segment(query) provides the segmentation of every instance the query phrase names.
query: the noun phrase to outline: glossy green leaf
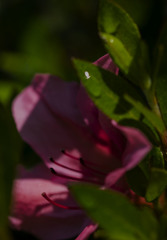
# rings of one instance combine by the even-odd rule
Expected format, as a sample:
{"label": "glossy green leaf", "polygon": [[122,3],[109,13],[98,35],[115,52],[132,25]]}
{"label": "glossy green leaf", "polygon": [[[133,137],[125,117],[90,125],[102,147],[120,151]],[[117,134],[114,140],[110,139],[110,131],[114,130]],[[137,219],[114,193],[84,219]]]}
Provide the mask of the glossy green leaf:
{"label": "glossy green leaf", "polygon": [[9,240],[9,236],[7,232],[8,221],[9,209],[11,202],[11,197],[12,183],[14,176],[15,171],[15,167],[18,162],[20,150],[20,139],[17,134],[14,123],[13,122],[11,118],[10,114],[1,107],[0,108],[0,137],[1,135],[0,142],[0,187],[1,191],[0,204],[0,239],[7,240]]}
{"label": "glossy green leaf", "polygon": [[131,204],[130,201],[121,194],[113,191],[107,190],[101,190],[93,185],[83,184],[77,184],[70,187],[72,193],[81,206],[85,209],[89,216],[103,228],[106,232],[112,239],[131,240],[146,240],[150,239],[151,240],[156,239],[157,229],[157,223],[151,212],[145,209],[144,210],[140,210]]}
{"label": "glossy green leaf", "polygon": [[102,111],[111,118],[117,121],[128,118],[139,120],[140,116],[139,112],[135,110],[136,109],[123,98],[126,92],[131,96],[139,101],[144,101],[138,92],[129,82],[114,74],[101,68],[96,66],[93,64],[83,61],[74,59],[74,64],[78,72],[78,74],[83,84],[89,95],[96,105]]}
{"label": "glossy green leaf", "polygon": [[99,27],[100,35],[103,40],[108,51],[116,64],[130,80],[139,86],[144,89],[148,89],[151,85],[151,81],[147,67],[148,65],[148,57],[146,57],[146,47],[140,39],[140,34],[136,24],[135,24],[131,18],[115,1],[105,0],[101,0],[100,4],[99,17]]}
{"label": "glossy green leaf", "polygon": [[146,194],[146,197],[147,201],[152,201],[160,196],[160,194],[164,191],[167,186],[167,171],[163,169],[153,168],[151,171],[150,179],[149,182]]}
{"label": "glossy green leaf", "polygon": [[147,108],[140,102],[135,100],[131,97],[127,95],[124,96],[126,100],[134,106],[138,111],[144,115],[147,120],[148,118],[148,120],[160,133],[164,132],[165,128],[164,124],[161,118],[153,112]]}
{"label": "glossy green leaf", "polygon": [[162,168],[162,170],[165,166],[165,163],[162,151],[161,151],[160,147],[153,147],[153,148],[150,153],[150,166],[154,168]]}
{"label": "glossy green leaf", "polygon": [[[137,27],[135,24],[125,11],[112,1],[107,0],[104,0],[100,1],[99,24],[100,35],[109,43],[110,52],[114,59],[116,63],[125,73],[129,73],[129,68],[137,51],[137,49],[139,45],[140,35]],[[127,61],[126,65],[121,65],[124,63],[125,64]]]}

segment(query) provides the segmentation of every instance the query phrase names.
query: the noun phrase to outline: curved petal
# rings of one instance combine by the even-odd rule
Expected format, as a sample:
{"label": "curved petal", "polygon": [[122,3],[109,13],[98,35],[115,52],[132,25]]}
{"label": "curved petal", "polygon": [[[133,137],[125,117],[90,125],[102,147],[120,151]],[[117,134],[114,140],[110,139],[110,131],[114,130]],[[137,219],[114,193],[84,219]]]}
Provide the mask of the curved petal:
{"label": "curved petal", "polygon": [[89,225],[85,227],[85,228],[75,240],[87,240],[90,235],[97,229],[98,225],[92,224]]}
{"label": "curved petal", "polygon": [[[12,213],[10,219],[11,225],[19,230],[27,231],[36,236],[42,240],[59,240],[66,239],[77,236],[87,225],[88,219],[81,210],[75,210],[58,208],[53,206],[44,199],[41,195],[42,192],[45,191],[56,201],[65,205],[70,206],[75,204],[72,198],[70,198],[68,190],[65,186],[58,183],[54,183],[51,179],[49,171],[44,164],[41,164],[31,170],[26,170],[22,168],[20,170],[20,178],[15,181],[13,193],[13,198],[14,200]],[[38,176],[37,178],[36,173]]]}
{"label": "curved petal", "polygon": [[117,76],[119,72],[119,68],[115,65],[113,61],[110,57],[109,54],[107,54],[103,56],[93,63],[96,65],[100,67],[105,69],[106,70],[110,71],[116,74]]}
{"label": "curved petal", "polygon": [[[111,149],[104,143],[94,137],[87,126],[85,124],[76,104],[76,96],[78,88],[77,83],[70,83],[64,82],[56,77],[48,75],[37,75],[33,81],[33,85],[25,89],[15,100],[13,104],[13,114],[18,129],[23,139],[32,146],[32,147],[41,157],[49,167],[53,167],[64,174],[71,174],[68,170],[59,166],[55,166],[49,159],[51,157],[55,158],[57,162],[61,161],[61,163],[77,170],[82,168],[80,162],[66,156],[61,151],[63,148],[76,157],[81,157],[89,162],[99,164],[107,168],[111,161],[112,155]],[[78,177],[82,177],[84,172],[80,173],[72,173]]]}
{"label": "curved petal", "polygon": [[106,178],[106,187],[110,187],[117,182],[117,180],[121,178],[125,172],[131,169],[137,165],[146,155],[151,149],[151,145],[147,138],[144,135],[144,134],[137,129],[131,127],[127,127],[121,126],[114,121],[112,120],[110,125],[114,125],[116,129],[118,129],[124,136],[126,140],[124,151],[122,152],[121,163],[122,167],[117,169],[109,174]]}

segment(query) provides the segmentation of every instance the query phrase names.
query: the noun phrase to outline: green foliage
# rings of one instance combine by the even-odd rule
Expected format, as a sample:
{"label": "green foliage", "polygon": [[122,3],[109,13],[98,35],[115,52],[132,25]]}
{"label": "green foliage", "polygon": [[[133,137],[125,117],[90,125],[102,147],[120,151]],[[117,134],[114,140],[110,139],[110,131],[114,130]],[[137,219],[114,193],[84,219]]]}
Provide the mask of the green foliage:
{"label": "green foliage", "polygon": [[125,98],[128,102],[132,104],[139,112],[143,114],[148,121],[161,133],[163,133],[165,129],[164,123],[163,122],[161,118],[157,115],[142,104],[142,103],[131,98],[130,96],[126,95]]}
{"label": "green foliage", "polygon": [[146,190],[148,183],[148,179],[144,173],[144,171],[138,166],[136,167],[135,168],[131,170],[126,173],[128,183],[130,187],[137,195],[145,197]]}
{"label": "green foliage", "polygon": [[144,101],[140,95],[137,91],[129,82],[114,74],[90,63],[84,61],[78,60],[74,60],[74,63],[77,70],[80,78],[89,95],[99,109],[103,111],[107,115],[114,120],[119,121],[130,117],[130,118],[138,120],[140,118],[140,114],[124,99],[124,95],[128,92],[130,96],[140,101]]}
{"label": "green foliage", "polygon": [[150,177],[148,186],[146,194],[146,200],[148,201],[152,201],[160,196],[160,195],[165,189],[167,185],[167,171],[163,169],[154,168],[152,169],[151,170],[151,175]]}
{"label": "green foliage", "polygon": [[152,0],[144,1],[146,0],[125,0],[127,1],[121,0],[114,0],[114,2],[115,2],[121,6],[134,20],[139,26],[145,25],[147,21],[151,11],[152,4]]}
{"label": "green foliage", "polygon": [[133,206],[124,196],[119,193],[107,190],[101,190],[96,187],[92,185],[84,184],[78,184],[72,185],[70,187],[72,193],[76,198],[79,203],[86,211],[94,221],[98,222],[99,224],[104,230],[111,239],[116,239],[127,240],[125,239],[134,240],[146,240],[151,239],[149,240],[157,239],[157,222],[150,211],[147,209],[140,210]]}
{"label": "green foliage", "polygon": [[139,32],[136,25],[133,22],[124,10],[122,9],[112,1],[108,1],[104,0],[106,1],[100,1],[99,24],[99,28],[101,37],[106,40],[106,41],[109,45],[110,54],[112,55],[115,62],[126,74],[130,71],[129,70],[130,66],[133,60],[137,50],[139,44],[140,36]]}
{"label": "green foliage", "polygon": [[11,196],[12,182],[15,175],[15,167],[18,162],[20,154],[20,140],[17,133],[13,122],[9,113],[1,107],[0,108],[0,137],[1,135],[0,142],[0,187],[1,191],[0,204],[0,239],[7,240],[9,240],[9,236],[7,232],[7,227],[8,223],[7,221],[7,217],[9,213],[11,201]]}
{"label": "green foliage", "polygon": [[151,82],[149,74],[145,67],[148,63],[147,62],[148,58],[146,58],[146,51],[140,38],[140,34],[136,24],[133,21],[129,15],[118,5],[113,1],[105,0],[100,1],[99,22],[99,29],[100,35],[103,40],[108,51],[116,64],[130,80],[139,86],[143,89],[149,89]]}

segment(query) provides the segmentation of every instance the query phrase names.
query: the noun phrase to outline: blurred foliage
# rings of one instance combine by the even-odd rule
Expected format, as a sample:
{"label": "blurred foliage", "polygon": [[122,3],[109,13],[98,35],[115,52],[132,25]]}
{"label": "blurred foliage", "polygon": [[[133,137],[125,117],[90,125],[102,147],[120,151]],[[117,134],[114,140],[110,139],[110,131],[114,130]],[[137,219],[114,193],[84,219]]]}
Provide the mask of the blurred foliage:
{"label": "blurred foliage", "polygon": [[[73,56],[86,59],[93,61],[105,53],[104,49],[98,36],[97,25],[96,21],[97,17],[98,2],[95,0],[76,1],[78,0],[69,1],[65,0],[60,1],[52,0],[45,1],[43,0],[0,0],[0,30],[1,34],[0,43],[0,101],[4,106],[6,111],[10,111],[13,98],[27,85],[28,85],[36,72],[49,73],[57,75],[66,80],[77,80],[75,73],[72,67],[71,60]],[[1,212],[1,218],[4,222],[1,221],[0,235],[3,240],[8,239],[11,234],[12,239],[36,239],[26,233],[22,232],[13,231],[9,235],[6,231],[7,225],[7,216],[9,213],[9,204],[12,181],[14,174],[16,161],[16,157],[12,156],[8,157],[8,162],[4,156],[5,152],[9,154],[13,149],[12,145],[7,145],[7,141],[12,140],[12,133],[16,127],[6,126],[8,133],[3,126],[8,123],[8,117],[1,112],[1,115],[5,117],[0,120],[0,124],[1,136],[7,136],[6,140],[2,142],[1,151],[3,154],[1,161],[1,170],[6,175],[1,175],[0,182],[4,190],[6,186],[7,193],[1,201],[1,209],[4,209],[3,216]],[[19,153],[20,161],[24,166],[29,167],[39,162],[39,158],[31,149],[28,145],[22,142],[22,147]],[[6,171],[10,168],[10,172]],[[18,141],[16,141],[14,147]]]}
{"label": "blurred foliage", "polygon": [[12,0],[10,1],[4,1],[1,3],[0,16],[0,24],[1,36],[3,36],[0,40],[0,52],[1,50],[0,65],[1,73],[0,77],[2,82],[7,81],[9,82],[14,81],[23,86],[29,83],[34,74],[38,72],[46,72],[58,75],[67,80],[71,80],[76,78],[72,69],[70,60],[72,56],[88,59],[92,61],[102,55],[104,51],[98,36],[96,23],[97,7],[97,1],[81,1],[73,0],[72,3],[66,0],[58,1],[48,0],[50,1],[28,0]]}

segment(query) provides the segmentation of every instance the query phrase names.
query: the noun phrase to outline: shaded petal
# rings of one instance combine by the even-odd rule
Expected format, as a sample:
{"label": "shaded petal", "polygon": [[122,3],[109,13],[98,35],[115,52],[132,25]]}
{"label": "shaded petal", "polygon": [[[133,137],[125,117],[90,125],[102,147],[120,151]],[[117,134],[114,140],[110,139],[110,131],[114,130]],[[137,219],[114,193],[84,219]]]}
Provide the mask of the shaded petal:
{"label": "shaded petal", "polygon": [[[50,180],[50,175],[49,171],[44,164],[41,164],[31,170],[26,170],[22,167],[19,172],[22,177],[16,180],[14,185],[13,198],[14,200],[12,213],[10,219],[11,225],[17,229],[29,232],[37,237],[42,240],[59,240],[66,239],[77,236],[87,225],[88,219],[81,210],[68,210],[59,208],[53,206],[44,199],[41,195],[42,192],[45,191],[56,201],[60,203],[64,204],[68,206],[76,203],[74,201],[70,196],[68,190],[65,186],[54,182]],[[38,174],[38,177],[35,175]]]}
{"label": "shaded petal", "polygon": [[152,147],[150,143],[146,137],[142,132],[135,128],[122,126],[115,123],[116,127],[123,133],[126,138],[126,147],[122,156],[122,163],[126,170],[129,170],[137,165],[146,155],[151,149]]}
{"label": "shaded petal", "polygon": [[[109,147],[105,145],[105,150],[99,146],[102,144],[92,135],[89,129],[85,124],[76,104],[76,96],[78,88],[77,83],[68,83],[49,75],[37,75],[33,81],[33,85],[25,89],[15,100],[13,104],[13,114],[18,129],[22,137],[42,158],[49,167],[55,167],[48,159],[52,157],[64,164],[78,169],[82,168],[80,162],[73,161],[73,160],[61,153],[62,148],[66,150],[76,157],[82,157],[91,162],[99,163],[107,168],[108,164],[111,160],[112,154]],[[64,173],[69,173],[68,171],[57,166],[56,168]],[[77,174],[79,178],[83,174]]]}
{"label": "shaded petal", "polygon": [[85,228],[81,233],[75,240],[87,240],[90,235],[97,229],[98,225],[94,224],[91,224],[85,227]]}
{"label": "shaded petal", "polygon": [[115,121],[111,120],[111,125],[113,125],[125,136],[126,140],[125,148],[122,154],[121,161],[122,167],[110,173],[106,178],[106,187],[110,187],[118,181],[125,172],[135,167],[146,155],[151,149],[151,145],[147,138],[146,138],[144,134],[137,129],[130,127],[125,127],[118,124]]}
{"label": "shaded petal", "polygon": [[109,54],[107,54],[103,56],[93,63],[96,65],[104,69],[112,72],[116,74],[117,76],[119,72],[119,68],[115,65],[113,61],[110,57]]}

